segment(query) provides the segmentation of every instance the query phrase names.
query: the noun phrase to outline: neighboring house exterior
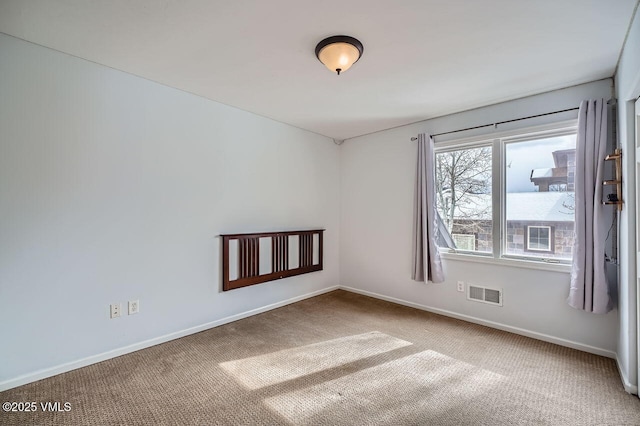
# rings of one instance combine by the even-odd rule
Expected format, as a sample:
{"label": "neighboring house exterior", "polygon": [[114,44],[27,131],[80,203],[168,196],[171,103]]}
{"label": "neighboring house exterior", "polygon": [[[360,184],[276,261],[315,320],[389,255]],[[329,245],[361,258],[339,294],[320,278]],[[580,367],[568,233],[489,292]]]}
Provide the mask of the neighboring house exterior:
{"label": "neighboring house exterior", "polygon": [[539,169],[535,169],[531,171],[530,179],[538,188],[538,192],[557,191],[565,191],[574,192],[575,162],[575,149],[567,149],[565,150],[559,150],[552,153],[555,163],[553,168]]}
{"label": "neighboring house exterior", "polygon": [[[570,258],[574,240],[574,192],[525,192],[507,194],[507,229],[505,254],[553,258]],[[491,194],[473,195],[475,204],[483,213],[472,219],[467,218],[455,219],[451,236],[456,249],[485,252],[490,252],[493,244],[492,223],[490,215]]]}
{"label": "neighboring house exterior", "polygon": [[[563,258],[570,259],[574,242],[574,195],[575,149],[553,151],[554,168],[536,169],[531,171],[530,180],[537,186],[538,192],[507,193],[506,236],[504,254],[508,255],[540,257],[554,259]],[[449,244],[440,244],[449,246],[454,245],[456,249],[491,253],[493,245],[491,210],[491,194],[467,194],[464,202],[457,211],[461,212],[454,220]]]}

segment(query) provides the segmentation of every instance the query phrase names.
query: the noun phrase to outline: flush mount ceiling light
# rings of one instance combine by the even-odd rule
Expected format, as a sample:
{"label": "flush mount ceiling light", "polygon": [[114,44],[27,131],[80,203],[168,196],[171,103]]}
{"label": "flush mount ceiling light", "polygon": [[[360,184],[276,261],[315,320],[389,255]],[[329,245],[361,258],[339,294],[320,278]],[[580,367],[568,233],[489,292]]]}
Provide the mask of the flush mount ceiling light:
{"label": "flush mount ceiling light", "polygon": [[315,49],[315,53],[318,59],[330,70],[339,74],[347,70],[356,62],[359,60],[363,52],[363,46],[361,42],[353,37],[343,35],[339,35],[326,38],[319,43]]}

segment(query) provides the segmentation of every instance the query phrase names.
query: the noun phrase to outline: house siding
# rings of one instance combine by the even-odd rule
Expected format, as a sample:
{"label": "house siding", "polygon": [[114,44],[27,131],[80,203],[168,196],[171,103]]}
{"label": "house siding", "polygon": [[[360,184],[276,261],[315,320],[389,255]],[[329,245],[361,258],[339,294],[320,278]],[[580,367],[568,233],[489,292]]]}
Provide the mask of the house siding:
{"label": "house siding", "polygon": [[[570,258],[574,242],[574,222],[523,221],[507,221],[506,249],[504,253],[512,255],[535,256],[549,258]],[[456,220],[453,226],[452,234],[475,235],[475,251],[484,252],[491,252],[493,244],[492,227],[492,222],[488,220]],[[527,250],[526,240],[527,236],[527,226],[551,226],[551,237],[553,242],[550,252],[544,251],[537,251]]]}

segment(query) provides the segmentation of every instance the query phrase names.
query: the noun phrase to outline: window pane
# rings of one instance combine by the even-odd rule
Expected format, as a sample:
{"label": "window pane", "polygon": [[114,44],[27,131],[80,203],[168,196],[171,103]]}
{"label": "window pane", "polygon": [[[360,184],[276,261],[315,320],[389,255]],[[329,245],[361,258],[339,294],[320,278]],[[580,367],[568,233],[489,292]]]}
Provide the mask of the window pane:
{"label": "window pane", "polygon": [[529,250],[533,250],[550,251],[551,247],[550,242],[551,228],[546,226],[542,227],[538,226],[528,226],[528,236],[527,247]]}
{"label": "window pane", "polygon": [[457,249],[471,251],[475,250],[475,235],[452,234],[452,238],[454,242]]}
{"label": "window pane", "polygon": [[491,181],[492,154],[491,147],[485,146],[436,153],[436,205],[439,216],[438,221],[438,245],[473,252],[492,252],[492,214]]}
{"label": "window pane", "polygon": [[570,260],[574,239],[574,206],[575,135],[559,136],[506,144],[506,211],[505,254],[512,255]]}

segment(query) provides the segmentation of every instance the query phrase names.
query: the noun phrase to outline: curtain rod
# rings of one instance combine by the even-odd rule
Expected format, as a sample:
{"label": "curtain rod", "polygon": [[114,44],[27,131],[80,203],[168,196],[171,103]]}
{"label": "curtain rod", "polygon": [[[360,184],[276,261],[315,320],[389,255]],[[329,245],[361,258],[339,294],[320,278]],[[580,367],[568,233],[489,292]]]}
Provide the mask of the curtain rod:
{"label": "curtain rod", "polygon": [[[490,124],[481,125],[477,126],[460,129],[440,133],[431,135],[431,137],[441,136],[444,135],[476,129],[493,126],[495,127],[501,124],[505,124],[507,123],[539,117],[556,114],[570,111],[579,110],[579,107],[570,108],[551,112],[524,117],[515,119],[507,120]],[[417,137],[412,137],[411,140],[413,141],[417,140]]]}

